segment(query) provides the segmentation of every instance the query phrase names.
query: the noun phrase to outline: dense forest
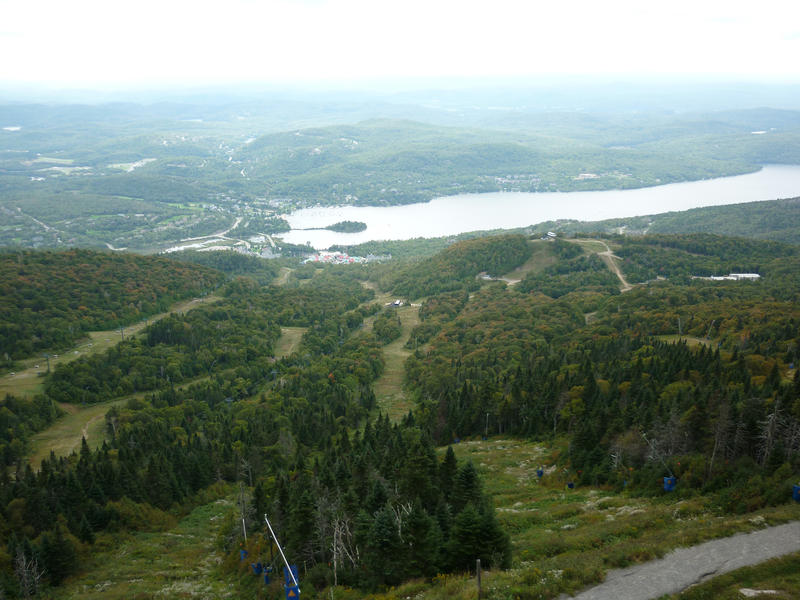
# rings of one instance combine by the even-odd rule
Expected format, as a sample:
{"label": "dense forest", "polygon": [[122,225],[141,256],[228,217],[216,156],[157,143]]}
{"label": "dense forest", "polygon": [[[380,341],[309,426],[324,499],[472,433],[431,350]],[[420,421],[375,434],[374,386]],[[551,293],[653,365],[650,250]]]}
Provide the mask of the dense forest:
{"label": "dense forest", "polygon": [[34,252],[25,250],[0,252],[0,359],[5,363],[46,350],[59,350],[69,347],[91,330],[108,330],[134,322],[163,311],[177,300],[204,295],[214,290],[225,278],[218,272],[190,265],[180,266],[171,261],[156,257],[137,257],[127,254],[77,250],[62,252]]}
{"label": "dense forest", "polygon": [[[568,465],[582,482],[620,485],[630,478],[647,487],[667,465],[688,487],[721,492],[719,501],[726,510],[748,510],[786,496],[786,487],[800,469],[800,377],[795,375],[800,343],[796,247],[704,235],[616,238],[624,269],[635,282],[649,279],[650,273],[637,276],[642,264],[658,263],[661,277],[622,295],[585,279],[585,264],[596,256],[565,258],[507,290],[502,283],[484,287],[453,316],[440,321],[431,337],[428,314],[437,315],[441,299],[429,298],[423,305],[419,338],[431,341],[407,360],[407,379],[420,405],[419,421],[428,425],[439,443],[483,432],[488,421],[493,432],[542,438],[566,433],[571,438]],[[726,272],[739,269],[764,273],[758,282],[715,282],[691,279],[686,275]],[[773,477],[780,491],[767,492],[753,478]],[[584,312],[589,294],[592,313]],[[555,243],[551,252],[564,254]]]}
{"label": "dense forest", "polygon": [[395,293],[412,299],[444,292],[458,290],[474,290],[480,286],[475,277],[480,273],[501,274],[509,271],[525,262],[530,254],[530,249],[523,235],[508,235],[487,237],[453,244],[434,256],[412,264],[407,267],[398,274],[392,274],[390,283],[382,282],[386,285],[391,285]]}
{"label": "dense forest", "polygon": [[325,227],[325,229],[333,231],[350,233],[363,231],[367,229],[367,227],[365,223],[358,221],[342,221]]}
{"label": "dense forest", "polygon": [[[219,549],[227,556],[268,545],[261,514],[268,513],[288,553],[305,564],[305,589],[320,591],[333,584],[356,587],[362,593],[384,589],[407,580],[469,570],[477,557],[488,568],[508,569],[517,559],[472,462],[458,461],[449,445],[465,439],[501,435],[564,444],[555,464],[572,482],[648,496],[661,493],[660,478],[675,474],[681,498],[709,495],[720,514],[741,513],[788,501],[790,486],[800,473],[800,291],[797,246],[711,235],[608,236],[601,240],[542,240],[518,234],[460,240],[431,256],[364,267],[293,264],[279,286],[269,280],[279,270],[230,253],[186,254],[178,261],[123,255],[128,270],[151,283],[154,265],[164,265],[165,279],[203,279],[219,299],[181,314],[166,315],[112,348],[60,364],[43,378],[42,394],[0,401],[0,517],[0,588],[8,598],[29,597],[81,572],[81,560],[125,533],[162,530],[195,506],[238,493],[230,519],[219,525]],[[62,458],[53,454],[38,466],[25,463],[31,434],[59,417],[58,403],[90,405],[109,401],[103,441]],[[375,289],[420,302],[418,323],[406,338],[405,386],[414,409],[393,421],[379,411],[375,385],[385,370],[384,345],[403,338],[397,310],[377,303]],[[53,261],[63,273],[120,255],[74,252],[21,254],[34,266]],[[692,277],[740,270],[760,273],[757,281],[714,281]],[[87,311],[101,319],[120,308],[86,292]],[[276,349],[286,327],[301,335],[294,351],[280,355]],[[634,287],[625,293],[605,261],[615,260]],[[82,280],[62,279],[62,294],[80,297]],[[517,284],[492,280],[516,269],[525,274]],[[233,559],[220,567],[233,574],[240,568]],[[246,545],[240,536],[243,520],[251,534]],[[602,258],[596,253],[603,244],[612,250]]]}
{"label": "dense forest", "polygon": [[[409,419],[393,426],[386,418],[372,417],[376,404],[371,385],[382,370],[381,344],[396,334],[391,313],[379,314],[372,334],[361,330],[364,318],[378,311],[372,292],[350,277],[337,277],[322,269],[302,285],[264,288],[248,277],[233,280],[223,288],[219,302],[156,320],[140,334],[106,351],[60,365],[45,380],[44,395],[21,401],[7,396],[0,411],[11,438],[3,438],[4,467],[0,487],[3,521],[2,585],[7,596],[28,596],[29,575],[44,575],[35,586],[56,585],[78,569],[78,556],[88,553],[96,540],[120,531],[149,530],[171,520],[170,512],[194,503],[221,481],[244,481],[252,491],[251,531],[254,535],[264,525],[256,516],[269,506],[277,530],[294,556],[321,568],[309,579],[323,586],[332,560],[340,561],[334,574],[338,581],[371,589],[413,577],[466,568],[477,555],[489,566],[509,566],[511,558],[508,536],[501,531],[472,464],[457,464],[452,453],[437,460],[430,434]],[[108,439],[94,452],[85,444],[73,459],[50,457],[35,472],[21,460],[27,433],[40,429],[56,416],[55,402],[91,403],[127,396],[131,399],[106,414]],[[271,348],[282,326],[308,327],[297,353],[277,360]],[[35,565],[26,570],[13,561]]]}

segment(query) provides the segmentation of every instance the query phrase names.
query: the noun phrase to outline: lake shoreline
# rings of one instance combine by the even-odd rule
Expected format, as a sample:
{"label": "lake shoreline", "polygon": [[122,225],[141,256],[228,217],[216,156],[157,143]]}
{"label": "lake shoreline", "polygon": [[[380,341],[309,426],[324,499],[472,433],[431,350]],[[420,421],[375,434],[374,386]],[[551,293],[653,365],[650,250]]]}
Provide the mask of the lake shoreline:
{"label": "lake shoreline", "polygon": [[[800,196],[800,165],[774,165],[764,165],[757,171],[746,174],[631,189],[572,192],[494,192],[437,197],[428,202],[382,207],[345,206],[304,208],[285,216],[293,230],[279,236],[286,242],[296,244],[310,243],[315,249],[324,249],[336,245],[353,245],[369,241],[441,237],[474,231],[523,228],[550,221],[567,220],[592,221],[650,215],[710,206],[717,206]],[[348,220],[366,222],[367,230],[357,233],[337,233],[322,229],[332,222]]]}

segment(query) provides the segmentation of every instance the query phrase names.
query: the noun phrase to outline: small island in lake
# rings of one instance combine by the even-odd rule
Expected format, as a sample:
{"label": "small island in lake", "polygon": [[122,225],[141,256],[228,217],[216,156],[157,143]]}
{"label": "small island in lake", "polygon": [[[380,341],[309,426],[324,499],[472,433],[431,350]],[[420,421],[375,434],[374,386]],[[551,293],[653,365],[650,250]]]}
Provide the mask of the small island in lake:
{"label": "small island in lake", "polygon": [[357,221],[342,221],[326,227],[323,229],[334,231],[336,232],[349,233],[361,232],[367,229],[366,223]]}

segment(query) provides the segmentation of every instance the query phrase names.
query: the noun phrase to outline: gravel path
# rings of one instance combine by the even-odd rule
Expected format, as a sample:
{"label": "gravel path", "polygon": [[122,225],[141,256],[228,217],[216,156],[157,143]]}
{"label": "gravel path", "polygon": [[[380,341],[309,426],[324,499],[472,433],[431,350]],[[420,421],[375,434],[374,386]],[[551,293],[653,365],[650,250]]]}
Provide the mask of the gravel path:
{"label": "gravel path", "polygon": [[576,595],[574,600],[646,600],[679,592],[692,585],[742,567],[759,563],[789,553],[800,551],[800,521],[786,524],[757,531],[714,540],[689,548],[677,549],[660,559],[624,569],[608,571],[605,582]]}

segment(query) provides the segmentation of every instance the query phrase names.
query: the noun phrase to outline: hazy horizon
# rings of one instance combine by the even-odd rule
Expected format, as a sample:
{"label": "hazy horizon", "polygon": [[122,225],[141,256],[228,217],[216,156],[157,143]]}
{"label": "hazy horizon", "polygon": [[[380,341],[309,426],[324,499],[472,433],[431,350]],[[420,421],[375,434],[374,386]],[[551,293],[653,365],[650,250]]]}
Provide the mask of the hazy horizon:
{"label": "hazy horizon", "polygon": [[699,3],[682,0],[665,5],[646,5],[630,0],[600,5],[584,0],[556,6],[543,6],[507,0],[492,3],[409,0],[400,9],[364,0],[267,0],[232,0],[223,7],[178,0],[166,3],[147,0],[122,10],[96,0],[65,4],[51,0],[23,3],[0,0],[4,16],[0,31],[0,52],[8,58],[0,71],[0,85],[4,88],[47,90],[177,90],[196,87],[256,85],[266,87],[385,90],[459,84],[464,81],[582,81],[588,79],[650,81],[692,80],[699,81],[800,83],[796,59],[800,52],[800,6],[781,0],[769,0],[760,4],[714,1]]}

